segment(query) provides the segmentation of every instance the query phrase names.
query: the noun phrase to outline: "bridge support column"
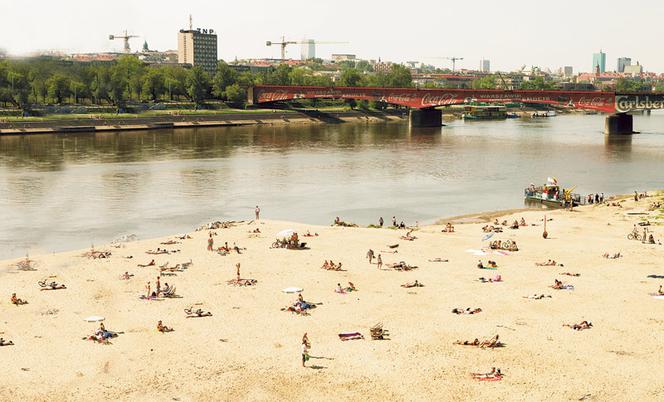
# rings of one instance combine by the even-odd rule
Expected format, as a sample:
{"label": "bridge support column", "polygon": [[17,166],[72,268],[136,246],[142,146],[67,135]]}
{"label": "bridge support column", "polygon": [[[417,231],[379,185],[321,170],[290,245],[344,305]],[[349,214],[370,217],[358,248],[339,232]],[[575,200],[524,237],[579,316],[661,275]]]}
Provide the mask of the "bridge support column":
{"label": "bridge support column", "polygon": [[633,116],[625,113],[619,113],[607,116],[605,120],[605,134],[634,134],[633,127]]}
{"label": "bridge support column", "polygon": [[442,110],[432,109],[410,109],[409,122],[411,127],[442,127]]}

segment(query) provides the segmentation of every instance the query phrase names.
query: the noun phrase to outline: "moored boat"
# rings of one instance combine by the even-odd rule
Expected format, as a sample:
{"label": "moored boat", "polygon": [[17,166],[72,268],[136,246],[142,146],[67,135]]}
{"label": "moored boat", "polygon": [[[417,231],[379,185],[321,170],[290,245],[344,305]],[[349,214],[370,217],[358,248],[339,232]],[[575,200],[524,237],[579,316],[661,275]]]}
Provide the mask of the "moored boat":
{"label": "moored boat", "polygon": [[538,187],[532,184],[524,190],[524,200],[527,205],[536,206],[540,206],[543,208],[564,208],[572,206],[577,206],[583,204],[585,200],[580,194],[572,193],[574,188],[566,189],[559,187],[556,177],[549,177],[546,184]]}

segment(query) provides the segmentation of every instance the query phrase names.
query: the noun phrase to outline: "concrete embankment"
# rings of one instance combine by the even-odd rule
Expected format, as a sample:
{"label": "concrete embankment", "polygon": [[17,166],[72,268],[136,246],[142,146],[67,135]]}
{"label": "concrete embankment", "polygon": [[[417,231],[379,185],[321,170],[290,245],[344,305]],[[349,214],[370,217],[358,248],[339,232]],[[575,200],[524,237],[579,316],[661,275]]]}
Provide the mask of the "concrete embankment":
{"label": "concrete embankment", "polygon": [[229,113],[214,115],[199,115],[144,117],[109,119],[86,118],[80,119],[63,119],[46,121],[0,123],[0,135],[17,135],[34,134],[126,131],[167,129],[258,125],[309,124],[355,122],[378,122],[397,121],[407,118],[406,114],[400,111],[379,112],[373,111],[359,111],[325,112],[313,110],[309,111],[294,111],[284,112],[280,111],[261,113]]}

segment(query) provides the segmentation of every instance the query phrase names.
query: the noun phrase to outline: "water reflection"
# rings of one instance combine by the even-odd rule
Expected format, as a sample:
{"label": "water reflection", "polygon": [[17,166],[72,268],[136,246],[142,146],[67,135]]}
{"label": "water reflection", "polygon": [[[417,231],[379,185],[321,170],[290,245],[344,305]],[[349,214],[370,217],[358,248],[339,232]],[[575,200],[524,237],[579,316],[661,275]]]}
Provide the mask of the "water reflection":
{"label": "water reflection", "polygon": [[603,116],[561,116],[550,119],[515,119],[498,122],[448,122],[444,128],[410,128],[407,123],[237,127],[231,128],[208,128],[138,132],[0,137],[0,211],[4,211],[0,234],[0,258],[23,255],[28,250],[60,250],[106,242],[120,234],[134,232],[142,238],[186,231],[208,219],[238,219],[250,216],[255,205],[260,204],[266,217],[326,224],[336,215],[365,225],[381,216],[424,222],[443,216],[522,206],[522,186],[556,175],[565,185],[576,185],[580,193],[602,191],[609,194],[664,187],[660,166],[664,149],[663,116],[635,117],[635,128],[646,134],[631,136],[603,136]]}

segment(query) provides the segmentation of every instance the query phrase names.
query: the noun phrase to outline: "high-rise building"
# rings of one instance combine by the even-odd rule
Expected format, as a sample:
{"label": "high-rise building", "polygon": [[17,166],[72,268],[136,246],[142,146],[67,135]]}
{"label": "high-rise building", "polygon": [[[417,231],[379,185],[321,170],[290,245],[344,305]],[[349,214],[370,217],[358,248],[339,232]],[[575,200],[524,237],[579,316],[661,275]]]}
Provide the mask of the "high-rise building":
{"label": "high-rise building", "polygon": [[308,60],[316,58],[316,45],[314,40],[312,39],[303,39],[302,41],[301,54],[301,60]]}
{"label": "high-rise building", "polygon": [[180,30],[178,37],[178,63],[183,64],[188,64],[194,66],[199,66],[212,75],[216,70],[218,60],[217,49],[217,36],[213,29],[192,29],[190,24],[190,29],[186,30]]}
{"label": "high-rise building", "polygon": [[606,55],[601,49],[599,53],[594,53],[593,55],[593,59],[592,72],[595,73],[597,72],[602,73],[606,72]]}
{"label": "high-rise building", "polygon": [[636,65],[629,65],[625,66],[624,73],[629,74],[633,76],[637,76],[642,74],[643,72],[643,68],[638,61]]}
{"label": "high-rise building", "polygon": [[625,72],[625,67],[631,65],[631,58],[625,57],[619,57],[617,61],[617,72],[621,73]]}
{"label": "high-rise building", "polygon": [[484,73],[490,73],[491,69],[490,68],[490,60],[482,59],[480,62],[480,71]]}
{"label": "high-rise building", "polygon": [[571,66],[565,66],[563,70],[563,73],[565,77],[569,77],[573,76],[573,67]]}

